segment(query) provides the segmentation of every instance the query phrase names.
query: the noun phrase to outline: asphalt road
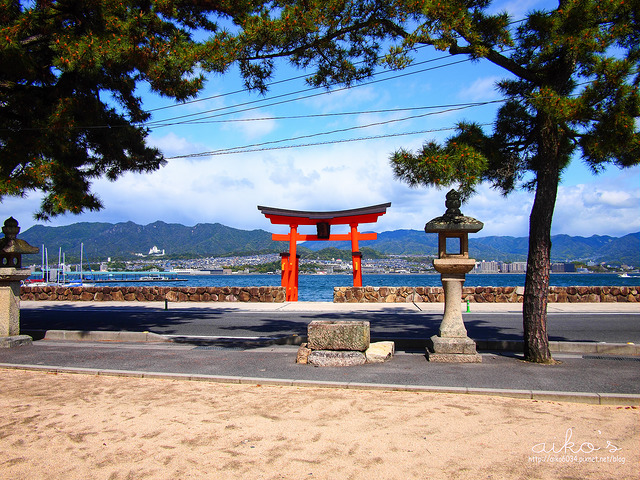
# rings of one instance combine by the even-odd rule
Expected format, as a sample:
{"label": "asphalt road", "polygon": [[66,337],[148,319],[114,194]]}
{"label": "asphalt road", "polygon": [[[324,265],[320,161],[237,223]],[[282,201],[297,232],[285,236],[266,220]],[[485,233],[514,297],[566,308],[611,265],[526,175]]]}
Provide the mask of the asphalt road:
{"label": "asphalt road", "polygon": [[[358,368],[314,368],[295,363],[297,347],[293,345],[267,345],[260,342],[204,343],[132,343],[41,340],[31,346],[0,350],[0,364],[16,368],[41,368],[56,371],[85,371],[141,374],[196,376],[220,376],[224,382],[242,379],[259,384],[271,380],[285,384],[296,380],[308,385],[318,382],[323,385],[386,385],[427,386],[431,388],[456,388],[463,393],[478,388],[495,393],[512,389],[535,392],[539,395],[553,394],[553,400],[598,401],[603,395],[640,394],[638,357],[555,353],[556,365],[539,365],[522,362],[518,352],[481,352],[483,361],[478,364],[452,364],[427,362],[423,349],[399,349],[393,360],[382,364],[368,364]],[[148,331],[167,335],[194,336],[259,337],[305,335],[308,323],[314,319],[371,321],[372,338],[425,339],[437,333],[442,313],[396,308],[371,311],[336,309],[311,311],[263,310],[258,311],[223,306],[193,308],[171,305],[169,309],[136,306],[40,305],[20,309],[22,333],[37,330],[59,330]],[[625,313],[550,313],[548,319],[549,339],[559,341],[591,341],[615,343],[640,342],[640,314]],[[471,337],[477,340],[522,340],[521,313],[463,313]],[[622,398],[623,402],[636,401]]]}
{"label": "asphalt road", "polygon": [[[168,335],[201,336],[252,337],[306,335],[307,325],[313,320],[368,320],[371,324],[371,335],[375,338],[401,338],[426,339],[437,333],[443,315],[425,312],[401,310],[393,312],[256,312],[225,308],[197,309],[173,307],[169,310],[128,307],[98,308],[68,308],[52,306],[21,310],[21,330],[26,333],[48,330],[118,331],[150,332]],[[640,343],[640,315],[624,313],[607,314],[550,313],[548,317],[549,340],[555,341],[627,343]],[[463,317],[470,337],[476,340],[521,340],[523,335],[521,315],[516,313],[464,313]]]}

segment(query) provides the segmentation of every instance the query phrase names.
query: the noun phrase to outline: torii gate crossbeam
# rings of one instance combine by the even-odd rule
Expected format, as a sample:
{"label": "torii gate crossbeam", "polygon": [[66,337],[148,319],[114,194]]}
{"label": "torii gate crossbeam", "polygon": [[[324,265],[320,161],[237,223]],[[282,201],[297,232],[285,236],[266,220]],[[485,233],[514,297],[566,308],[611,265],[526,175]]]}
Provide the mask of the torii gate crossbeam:
{"label": "torii gate crossbeam", "polygon": [[[286,288],[286,301],[298,301],[298,259],[296,247],[298,241],[350,241],[352,250],[353,274],[353,286],[362,286],[361,255],[359,248],[359,240],[377,240],[377,233],[360,233],[357,229],[360,223],[375,223],[380,216],[384,215],[391,202],[383,204],[354,209],[329,212],[316,212],[289,210],[262,206],[257,207],[273,224],[290,225],[290,234],[272,234],[272,241],[289,241],[289,253],[282,253],[282,272],[281,285]],[[349,225],[351,231],[347,234],[330,234],[331,225]],[[299,225],[316,225],[317,235],[298,234]]]}

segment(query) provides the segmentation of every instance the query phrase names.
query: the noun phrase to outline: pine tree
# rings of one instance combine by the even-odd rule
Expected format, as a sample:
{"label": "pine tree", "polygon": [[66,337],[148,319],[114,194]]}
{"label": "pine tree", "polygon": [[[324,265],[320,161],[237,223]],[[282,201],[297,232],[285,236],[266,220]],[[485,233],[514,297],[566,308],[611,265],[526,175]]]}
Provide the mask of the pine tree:
{"label": "pine tree", "polygon": [[546,328],[546,312],[549,281],[552,218],[561,174],[570,161],[580,158],[596,173],[611,165],[622,168],[640,163],[640,137],[636,120],[640,115],[639,73],[640,37],[640,2],[636,0],[560,0],[556,9],[532,12],[523,19],[512,19],[505,13],[489,14],[489,0],[377,0],[357,1],[335,0],[284,1],[276,14],[254,20],[241,36],[244,41],[240,60],[254,83],[262,88],[272,73],[275,57],[287,56],[295,66],[315,69],[307,81],[314,85],[349,84],[371,75],[379,64],[400,70],[411,63],[413,48],[425,44],[454,55],[463,55],[478,61],[488,61],[504,69],[507,79],[498,84],[506,100],[498,112],[492,134],[487,133],[477,124],[460,123],[457,134],[442,144],[430,140],[418,153],[400,149],[390,158],[397,177],[413,186],[457,186],[467,198],[481,182],[488,182],[506,194],[520,188],[536,192],[530,218],[529,252],[523,311],[526,359],[535,362],[552,362]]}

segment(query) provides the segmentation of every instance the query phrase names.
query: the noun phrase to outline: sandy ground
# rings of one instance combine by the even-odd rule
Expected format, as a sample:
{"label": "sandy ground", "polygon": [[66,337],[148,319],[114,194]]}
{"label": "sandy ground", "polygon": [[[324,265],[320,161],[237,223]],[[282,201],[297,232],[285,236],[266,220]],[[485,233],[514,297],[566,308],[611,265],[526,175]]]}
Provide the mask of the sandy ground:
{"label": "sandy ground", "polygon": [[379,479],[639,479],[640,423],[638,407],[600,406],[510,399],[481,396],[240,385],[173,380],[147,379],[0,370],[0,476],[4,479]]}

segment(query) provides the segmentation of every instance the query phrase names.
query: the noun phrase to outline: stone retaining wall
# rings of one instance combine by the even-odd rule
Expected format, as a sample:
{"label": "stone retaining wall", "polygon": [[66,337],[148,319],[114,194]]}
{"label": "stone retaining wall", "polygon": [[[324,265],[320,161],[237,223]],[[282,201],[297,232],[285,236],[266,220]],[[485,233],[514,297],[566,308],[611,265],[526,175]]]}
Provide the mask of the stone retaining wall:
{"label": "stone retaining wall", "polygon": [[[385,303],[424,302],[444,302],[444,292],[442,287],[335,287],[333,301],[337,303]],[[561,303],[640,302],[640,286],[627,287],[605,286],[592,287],[578,286],[568,287],[549,287],[548,302]],[[463,287],[462,302],[489,303],[519,303],[523,302],[524,287]]]}
{"label": "stone retaining wall", "polygon": [[[281,303],[285,301],[285,288],[279,286],[251,287],[77,287],[21,287],[21,300],[60,301],[162,301],[167,300],[171,302],[254,302]],[[335,287],[333,301],[337,303],[369,303],[444,302],[444,293],[442,287],[368,287]],[[624,287],[587,287],[549,287],[549,302],[567,303],[632,302],[640,302],[640,286]],[[523,287],[463,287],[462,300],[478,303],[522,303],[524,291]]]}
{"label": "stone retaining wall", "polygon": [[64,301],[165,301],[165,299],[171,302],[265,302],[269,303],[285,301],[285,287],[148,287],[116,287],[63,287],[43,286],[41,287],[21,287],[21,300]]}

